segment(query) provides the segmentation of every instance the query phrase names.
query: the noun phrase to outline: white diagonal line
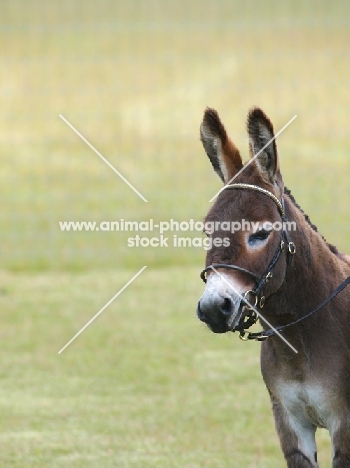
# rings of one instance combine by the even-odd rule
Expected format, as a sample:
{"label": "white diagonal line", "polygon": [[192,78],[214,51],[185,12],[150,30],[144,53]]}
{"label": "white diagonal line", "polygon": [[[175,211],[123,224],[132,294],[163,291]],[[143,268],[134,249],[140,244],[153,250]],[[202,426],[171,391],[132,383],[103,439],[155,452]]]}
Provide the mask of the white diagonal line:
{"label": "white diagonal line", "polygon": [[226,280],[215,268],[215,267],[211,266],[211,269],[229,286],[236,294],[240,296],[247,305],[253,309],[255,313],[259,316],[261,320],[265,322],[289,347],[296,353],[298,353],[298,351],[290,344],[288,340],[285,339],[277,330],[272,324],[270,324],[268,320],[263,317],[257,309],[253,306],[235,289],[233,285]]}
{"label": "white diagonal line", "polygon": [[257,152],[244,166],[241,170],[236,173],[234,177],[233,177],[208,201],[211,202],[225,189],[225,187],[228,185],[242,172],[260,155],[269,144],[273,141],[296,119],[297,115],[293,115],[295,116],[287,122],[274,136],[274,137],[269,140],[262,149]]}
{"label": "white diagonal line", "polygon": [[79,331],[58,353],[59,355],[63,351],[93,322],[111,303],[130,285],[147,267],[148,266],[145,266],[139,270],[117,293],[102,307],[102,309],[93,316]]}
{"label": "white diagonal line", "polygon": [[120,172],[101,154],[96,149],[77,129],[60,114],[59,113],[59,117],[78,135],[96,154],[115,172],[133,191],[145,202],[149,202]]}

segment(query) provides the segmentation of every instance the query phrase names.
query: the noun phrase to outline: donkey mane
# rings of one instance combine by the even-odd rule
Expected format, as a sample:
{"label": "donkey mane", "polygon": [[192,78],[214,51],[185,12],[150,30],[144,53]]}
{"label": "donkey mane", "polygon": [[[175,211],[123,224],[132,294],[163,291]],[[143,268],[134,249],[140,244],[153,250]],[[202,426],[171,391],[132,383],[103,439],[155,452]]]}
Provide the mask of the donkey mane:
{"label": "donkey mane", "polygon": [[317,226],[312,223],[309,217],[300,206],[296,201],[290,190],[286,187],[285,186],[284,191],[284,192],[289,198],[297,209],[303,214],[306,221],[313,230],[319,234],[326,244],[330,250],[330,251],[336,255],[339,255],[339,251],[338,251],[337,247],[327,242],[323,235],[319,232]]}

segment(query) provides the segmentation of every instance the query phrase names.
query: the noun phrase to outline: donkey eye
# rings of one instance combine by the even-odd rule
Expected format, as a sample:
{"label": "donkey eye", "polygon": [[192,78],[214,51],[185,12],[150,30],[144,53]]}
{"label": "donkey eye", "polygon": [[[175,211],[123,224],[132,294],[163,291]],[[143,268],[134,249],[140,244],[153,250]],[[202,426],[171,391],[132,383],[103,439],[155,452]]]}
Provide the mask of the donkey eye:
{"label": "donkey eye", "polygon": [[264,230],[260,230],[260,231],[250,235],[248,240],[248,244],[252,246],[253,245],[259,242],[262,242],[266,240],[269,236],[271,231]]}

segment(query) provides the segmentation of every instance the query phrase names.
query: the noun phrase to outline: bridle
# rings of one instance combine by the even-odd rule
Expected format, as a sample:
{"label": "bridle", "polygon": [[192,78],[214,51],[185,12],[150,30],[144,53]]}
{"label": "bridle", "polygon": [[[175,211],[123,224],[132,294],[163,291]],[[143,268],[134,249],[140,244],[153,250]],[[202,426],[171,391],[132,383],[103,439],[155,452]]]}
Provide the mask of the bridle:
{"label": "bridle", "polygon": [[[272,258],[263,274],[260,276],[255,273],[236,265],[218,263],[210,265],[203,269],[200,274],[201,279],[206,283],[206,272],[218,269],[228,269],[242,272],[252,277],[256,283],[252,290],[247,290],[242,296],[240,307],[241,315],[238,325],[231,328],[232,332],[239,331],[240,337],[243,341],[252,340],[263,341],[286,328],[291,326],[307,318],[320,309],[330,301],[350,283],[350,276],[343,281],[328,297],[309,313],[294,321],[285,325],[255,333],[248,332],[246,336],[246,330],[256,323],[258,316],[255,310],[256,307],[263,308],[266,301],[266,297],[263,293],[263,288],[273,276],[273,270],[278,261],[281,256],[282,252],[286,251],[286,269],[284,279],[280,286],[273,292],[269,296],[276,293],[281,286],[286,282],[288,274],[296,249],[295,245],[290,239],[289,233],[285,228],[287,220],[285,210],[283,196],[280,201],[271,191],[252,184],[237,183],[224,186],[221,191],[228,189],[247,189],[257,191],[267,196],[276,203],[281,216],[283,228],[280,243]],[[249,295],[255,298],[253,305],[249,301]]]}
{"label": "bridle", "polygon": [[[273,270],[281,256],[282,252],[286,251],[286,270],[284,279],[282,285],[286,280],[289,269],[291,265],[293,256],[296,251],[295,245],[290,239],[289,234],[285,228],[285,224],[287,220],[285,212],[283,197],[281,201],[270,191],[256,185],[241,183],[237,183],[224,186],[222,190],[231,189],[247,189],[257,191],[269,197],[276,204],[282,219],[282,224],[283,228],[281,238],[278,246],[264,273],[260,276],[253,272],[239,266],[230,264],[218,263],[210,265],[203,269],[200,275],[201,279],[206,283],[206,272],[218,269],[226,269],[239,271],[248,275],[254,279],[255,283],[254,288],[245,292],[242,296],[240,307],[242,311],[242,315],[237,326],[231,329],[231,331],[239,331],[242,339],[244,340],[245,330],[251,327],[257,321],[258,316],[254,310],[255,307],[264,308],[266,297],[263,293],[263,288],[273,276]],[[249,305],[249,296],[254,297],[254,304]],[[271,297],[279,288],[270,295]]]}

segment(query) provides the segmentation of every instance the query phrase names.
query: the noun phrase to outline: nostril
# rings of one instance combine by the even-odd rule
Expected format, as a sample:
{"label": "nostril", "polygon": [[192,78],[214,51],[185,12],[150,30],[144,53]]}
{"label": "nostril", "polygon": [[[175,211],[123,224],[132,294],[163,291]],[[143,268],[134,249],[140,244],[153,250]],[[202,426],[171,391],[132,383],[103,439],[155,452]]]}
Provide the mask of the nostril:
{"label": "nostril", "polygon": [[224,315],[228,316],[232,314],[232,300],[229,298],[225,298],[221,306],[221,310]]}

